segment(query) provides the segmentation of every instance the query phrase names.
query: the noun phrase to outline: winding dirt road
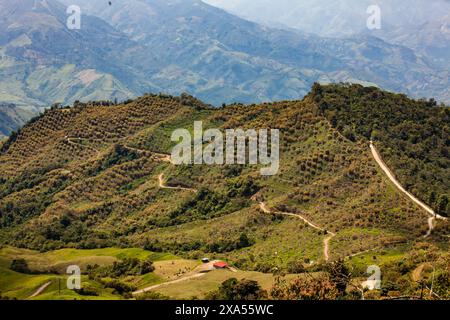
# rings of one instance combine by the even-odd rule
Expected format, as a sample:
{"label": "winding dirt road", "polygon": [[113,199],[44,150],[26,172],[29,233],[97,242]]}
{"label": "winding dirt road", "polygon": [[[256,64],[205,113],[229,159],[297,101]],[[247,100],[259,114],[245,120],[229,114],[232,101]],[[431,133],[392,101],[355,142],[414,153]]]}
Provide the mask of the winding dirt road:
{"label": "winding dirt road", "polygon": [[323,253],[325,260],[325,261],[329,261],[329,243],[332,238],[336,236],[336,234],[318,226],[299,214],[283,212],[278,211],[274,212],[268,208],[266,204],[264,202],[260,202],[259,204],[260,208],[264,213],[273,214],[275,213],[300,219],[313,228],[320,231],[325,232],[329,235],[323,240],[324,249],[323,247]]}
{"label": "winding dirt road", "polygon": [[156,158],[154,159],[160,161],[164,162],[171,163],[171,156],[168,154],[159,153],[150,151],[149,150],[141,149],[136,148],[124,145],[126,146],[123,147],[131,151],[133,151],[139,153],[150,154]]}
{"label": "winding dirt road", "polygon": [[373,156],[375,160],[381,168],[391,181],[398,189],[415,203],[427,212],[430,216],[427,221],[428,225],[428,230],[425,236],[426,238],[430,235],[434,228],[434,223],[436,219],[444,220],[448,220],[448,219],[438,214],[431,208],[427,205],[421,201],[405,189],[396,178],[395,176],[384,162],[381,157],[381,156],[374,145],[372,140],[370,142],[370,148]]}

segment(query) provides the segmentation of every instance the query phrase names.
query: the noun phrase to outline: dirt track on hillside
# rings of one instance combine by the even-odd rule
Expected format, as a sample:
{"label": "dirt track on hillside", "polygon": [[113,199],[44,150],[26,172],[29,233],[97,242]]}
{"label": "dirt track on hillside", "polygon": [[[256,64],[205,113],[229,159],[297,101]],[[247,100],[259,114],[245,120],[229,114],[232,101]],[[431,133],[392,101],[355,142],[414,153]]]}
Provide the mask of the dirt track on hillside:
{"label": "dirt track on hillside", "polygon": [[381,157],[381,156],[374,145],[372,140],[370,142],[370,148],[373,156],[375,160],[391,181],[398,189],[416,204],[427,212],[430,216],[427,221],[428,229],[427,233],[424,237],[428,237],[432,232],[434,228],[434,222],[436,219],[445,220],[449,220],[442,216],[435,213],[434,210],[407,191],[400,183],[395,176],[384,162]]}
{"label": "dirt track on hillside", "polygon": [[299,214],[283,212],[278,211],[274,212],[267,207],[267,206],[264,202],[260,202],[259,204],[260,208],[264,213],[273,214],[279,214],[292,217],[299,219],[300,219],[313,228],[322,232],[326,232],[328,235],[323,241],[323,253],[325,260],[325,261],[329,261],[330,256],[329,249],[329,243],[332,238],[336,236],[336,234],[332,232],[326,230],[316,225],[315,224]]}

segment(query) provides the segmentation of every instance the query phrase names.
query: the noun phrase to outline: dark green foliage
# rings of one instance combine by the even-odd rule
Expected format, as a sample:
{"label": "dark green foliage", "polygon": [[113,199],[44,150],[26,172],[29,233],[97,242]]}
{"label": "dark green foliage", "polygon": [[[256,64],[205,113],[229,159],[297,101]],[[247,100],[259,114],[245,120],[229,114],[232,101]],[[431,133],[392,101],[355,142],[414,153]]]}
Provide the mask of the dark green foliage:
{"label": "dark green foliage", "polygon": [[11,262],[10,269],[17,272],[26,274],[30,274],[31,272],[25,259],[16,259]]}
{"label": "dark green foliage", "polygon": [[[24,171],[21,175],[14,179],[6,180],[8,179],[0,179],[0,198],[4,197],[12,193],[21,191],[26,189],[30,189],[40,184],[45,181],[45,174],[61,167],[60,165],[56,164],[49,164],[49,165],[30,171]],[[61,185],[67,179],[63,176],[59,179],[61,179]]]}
{"label": "dark green foliage", "polygon": [[222,215],[230,205],[230,199],[227,197],[207,189],[200,189],[194,198],[186,202],[181,206],[173,211],[166,217],[159,218],[156,220],[152,220],[148,223],[161,227],[181,224],[196,220],[204,220],[216,217]]}
{"label": "dark green foliage", "polygon": [[207,299],[214,300],[259,300],[267,298],[267,292],[261,289],[261,288],[257,281],[242,279],[244,280],[239,281],[235,278],[230,278],[222,283],[218,290],[210,293],[207,295]]}
{"label": "dark green foliage", "polygon": [[287,267],[287,271],[290,273],[295,274],[302,273],[306,271],[306,269],[302,262],[297,260],[296,260],[288,263]]}
{"label": "dark green foliage", "polygon": [[79,295],[86,296],[98,296],[99,294],[97,290],[95,288],[87,286],[83,286],[81,289],[77,290],[75,290]]}
{"label": "dark green foliage", "polygon": [[448,197],[447,195],[441,195],[437,201],[436,210],[438,214],[446,216],[450,216],[450,206],[449,202]]}
{"label": "dark green foliage", "polygon": [[104,287],[114,289],[114,293],[116,293],[128,297],[132,296],[129,294],[137,288],[133,286],[115,279],[104,283]]}
{"label": "dark green foliage", "polygon": [[222,239],[216,240],[206,245],[206,251],[211,252],[218,253],[229,252],[243,248],[251,246],[254,244],[254,241],[249,239],[247,235],[248,234],[242,233],[239,237],[239,238],[235,240],[231,239]]}
{"label": "dark green foliage", "polygon": [[143,275],[154,271],[153,261],[148,260],[142,261],[138,259],[134,258],[127,258],[119,262],[115,262],[110,266],[101,267],[97,266],[88,266],[88,273],[90,277],[96,278],[109,277],[118,278],[124,276]]}
{"label": "dark green foliage", "polygon": [[244,180],[240,180],[229,185],[228,190],[228,197],[250,197],[256,193],[260,190],[260,188],[252,178],[249,178]]}
{"label": "dark green foliage", "polygon": [[240,175],[242,171],[242,166],[236,165],[225,165],[222,171],[224,176],[227,177],[235,177]]}
{"label": "dark green foliage", "polygon": [[259,186],[251,179],[231,183],[225,195],[203,188],[199,190],[194,198],[186,202],[181,206],[170,213],[169,216],[156,218],[148,222],[149,224],[162,227],[181,224],[197,220],[204,220],[214,218],[229,213],[238,208],[242,208],[248,206],[248,198],[259,190]]}
{"label": "dark green foliage", "polygon": [[448,272],[442,272],[437,275],[433,284],[433,288],[436,293],[442,298],[446,299],[450,298],[450,273]]}
{"label": "dark green foliage", "polygon": [[89,172],[89,175],[94,176],[100,172],[115,165],[117,165],[134,160],[140,158],[140,155],[136,152],[116,143],[112,152],[95,168]]}
{"label": "dark green foliage", "polygon": [[352,277],[350,270],[348,269],[343,260],[337,260],[327,265],[326,268],[329,274],[330,282],[333,283],[336,288],[341,295],[344,295],[347,287]]}
{"label": "dark green foliage", "polygon": [[36,185],[45,183],[45,171],[54,169],[46,168],[42,171],[29,173],[23,175],[17,179],[8,181],[4,184],[0,186],[0,227],[6,227],[19,224],[39,215],[51,204],[53,196],[57,193],[65,189],[69,182],[68,178],[64,176],[61,176],[57,179],[53,180],[51,184],[47,184],[41,191],[35,193],[25,201],[17,201],[13,202],[7,201],[1,201],[2,196],[25,189],[33,188]]}
{"label": "dark green foliage", "polygon": [[387,163],[392,169],[406,188],[424,201],[430,200],[429,204],[443,215],[448,215],[448,210],[442,197],[450,188],[450,108],[443,106],[437,106],[435,100],[412,100],[401,94],[395,94],[382,91],[374,87],[364,87],[360,85],[332,85],[322,86],[316,85],[310,95],[333,126],[338,129],[349,141],[364,140],[373,140]]}

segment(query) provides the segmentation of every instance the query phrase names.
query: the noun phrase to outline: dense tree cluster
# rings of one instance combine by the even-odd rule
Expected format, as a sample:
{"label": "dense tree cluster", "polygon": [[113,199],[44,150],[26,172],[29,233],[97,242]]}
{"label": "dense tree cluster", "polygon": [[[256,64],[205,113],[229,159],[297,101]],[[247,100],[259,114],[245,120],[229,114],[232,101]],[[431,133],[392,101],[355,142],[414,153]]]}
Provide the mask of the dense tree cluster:
{"label": "dense tree cluster", "polygon": [[235,278],[230,278],[222,283],[220,287],[215,291],[209,293],[206,298],[210,300],[259,300],[267,298],[267,292],[261,288],[257,281],[251,280],[243,279],[239,281]]}

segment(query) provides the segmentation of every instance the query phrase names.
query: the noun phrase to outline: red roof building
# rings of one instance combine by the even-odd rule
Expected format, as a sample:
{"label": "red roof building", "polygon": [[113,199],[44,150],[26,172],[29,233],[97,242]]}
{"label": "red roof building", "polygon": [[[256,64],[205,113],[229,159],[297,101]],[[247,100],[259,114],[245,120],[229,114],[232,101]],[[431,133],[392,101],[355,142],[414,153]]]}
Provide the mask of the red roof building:
{"label": "red roof building", "polygon": [[213,264],[214,268],[221,269],[228,268],[229,266],[226,262],[220,261],[218,262],[217,262]]}

